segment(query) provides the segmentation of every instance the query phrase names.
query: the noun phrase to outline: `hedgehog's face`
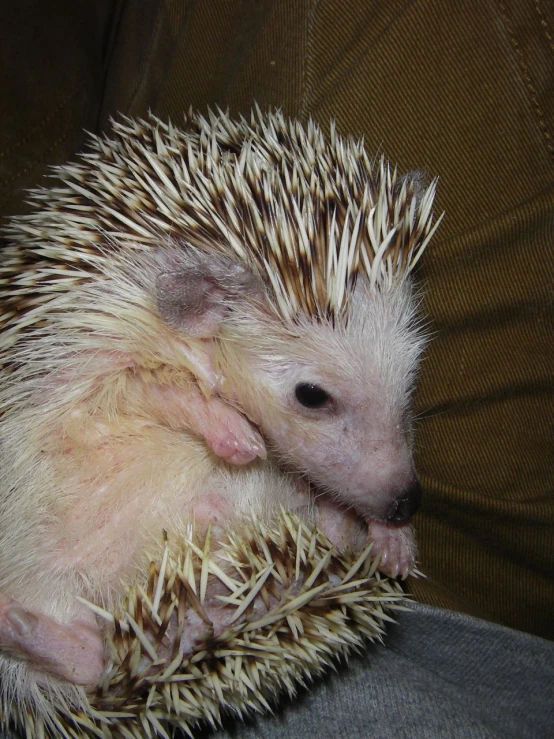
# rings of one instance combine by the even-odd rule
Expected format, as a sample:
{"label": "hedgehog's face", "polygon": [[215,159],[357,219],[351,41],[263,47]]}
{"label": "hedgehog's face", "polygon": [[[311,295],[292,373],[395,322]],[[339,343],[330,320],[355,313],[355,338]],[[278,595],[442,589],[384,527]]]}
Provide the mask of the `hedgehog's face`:
{"label": "hedgehog's face", "polygon": [[387,291],[371,290],[362,278],[350,298],[347,325],[303,318],[292,326],[271,309],[260,281],[246,270],[221,260],[206,262],[206,256],[186,254],[187,263],[160,274],[157,281],[158,304],[162,317],[185,334],[205,338],[206,363],[211,369],[212,385],[259,426],[273,451],[287,465],[307,476],[319,489],[352,506],[366,518],[402,522],[408,519],[419,503],[420,492],[411,459],[409,399],[422,342],[414,324],[414,305],[408,280],[401,281]]}
{"label": "hedgehog's face", "polygon": [[237,397],[250,418],[258,424],[275,452],[286,464],[303,473],[321,490],[330,493],[353,507],[366,518],[402,522],[408,519],[418,506],[420,491],[412,464],[409,402],[414,372],[422,342],[412,328],[413,307],[407,289],[395,294],[372,295],[358,289],[348,327],[334,327],[330,324],[307,321],[286,334],[266,322],[257,327],[251,322],[240,351],[242,360],[247,362],[247,379],[243,368],[243,382],[236,376],[235,389]]}
{"label": "hedgehog's face", "polygon": [[410,428],[408,419],[382,401],[380,382],[365,384],[363,375],[352,381],[340,369],[324,372],[317,364],[306,364],[293,368],[284,368],[281,377],[271,388],[276,402],[272,403],[272,409],[260,418],[262,429],[276,451],[286,463],[305,474],[319,489],[330,493],[352,506],[365,517],[399,521],[406,521],[417,507],[419,494],[412,463],[409,441]]}

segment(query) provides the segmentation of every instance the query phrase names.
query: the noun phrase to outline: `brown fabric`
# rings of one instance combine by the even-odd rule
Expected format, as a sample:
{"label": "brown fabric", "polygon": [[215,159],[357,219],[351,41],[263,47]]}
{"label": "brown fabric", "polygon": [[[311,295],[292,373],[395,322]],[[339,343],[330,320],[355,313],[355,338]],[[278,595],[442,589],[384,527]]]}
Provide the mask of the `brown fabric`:
{"label": "brown fabric", "polygon": [[50,165],[64,162],[82,147],[85,138],[84,129],[96,130],[101,105],[105,72],[104,56],[108,51],[108,35],[114,7],[113,0],[50,0],[44,3],[31,0],[0,3],[0,218],[25,211],[25,189],[38,184]]}
{"label": "brown fabric", "polygon": [[[28,59],[8,49],[16,80],[0,109],[2,136],[1,180],[35,185],[37,172],[25,163],[59,158],[80,136],[79,127],[95,116],[78,114],[64,101],[85,88],[90,111],[103,96],[100,124],[117,112],[143,116],[149,109],[178,123],[184,109],[217,105],[246,114],[256,100],[262,109],[274,105],[303,120],[311,114],[326,127],[333,116],[341,131],[364,136],[369,151],[383,152],[403,170],[421,168],[440,177],[437,209],[446,211],[446,219],[421,265],[420,276],[425,286],[425,306],[434,338],[426,357],[415,405],[418,414],[417,461],[426,496],[424,508],[416,517],[425,579],[412,584],[417,598],[554,638],[554,436],[553,432],[554,196],[554,6],[544,0],[381,1],[343,0],[339,2],[170,0],[148,3],[130,0],[114,4],[109,35],[104,14],[80,3],[78,20],[63,1],[64,13],[35,20],[35,26],[58,40],[53,58],[51,46],[36,47]],[[82,31],[84,7],[95,17],[95,30],[83,47],[74,36],[63,53],[58,50],[60,28],[72,23]],[[0,185],[2,213],[20,208],[11,183]],[[103,91],[98,92],[100,69],[109,63]],[[34,110],[21,108],[21,85]],[[27,158],[18,170],[13,146]],[[55,143],[67,130],[63,150]],[[56,75],[59,66],[72,74]]]}

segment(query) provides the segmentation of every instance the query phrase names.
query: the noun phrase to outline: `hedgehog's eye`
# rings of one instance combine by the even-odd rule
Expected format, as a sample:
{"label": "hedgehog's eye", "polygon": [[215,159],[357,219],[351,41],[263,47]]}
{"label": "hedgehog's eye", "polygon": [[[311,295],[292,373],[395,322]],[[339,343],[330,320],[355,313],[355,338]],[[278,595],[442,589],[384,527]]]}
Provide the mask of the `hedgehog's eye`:
{"label": "hedgehog's eye", "polygon": [[304,407],[311,409],[318,409],[328,404],[331,400],[331,396],[322,388],[317,385],[310,383],[299,383],[295,389],[295,394],[298,401]]}

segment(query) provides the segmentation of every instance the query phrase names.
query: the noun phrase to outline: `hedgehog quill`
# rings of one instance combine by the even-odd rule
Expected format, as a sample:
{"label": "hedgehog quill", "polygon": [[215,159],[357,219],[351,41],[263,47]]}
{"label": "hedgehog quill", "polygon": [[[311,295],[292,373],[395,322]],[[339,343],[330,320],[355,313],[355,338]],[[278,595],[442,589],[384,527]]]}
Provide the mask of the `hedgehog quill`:
{"label": "hedgehog quill", "polygon": [[[200,536],[206,529],[224,551],[226,538],[248,515],[269,523],[286,509],[320,530],[332,551],[360,550],[369,539],[383,582],[414,569],[415,545],[409,520],[419,504],[420,490],[412,464],[409,401],[423,342],[410,275],[438,225],[431,213],[436,184],[425,187],[418,173],[400,178],[384,161],[372,163],[360,142],[286,119],[279,113],[253,112],[251,119],[231,120],[226,114],[188,115],[181,129],[155,119],[114,123],[111,136],[95,137],[78,163],[56,168],[57,186],[32,192],[33,214],[11,220],[0,270],[2,388],[0,392],[0,660],[4,721],[11,705],[43,726],[55,726],[52,705],[63,706],[74,716],[89,705],[85,692],[104,680],[107,655],[101,613],[116,613],[125,594],[121,581],[132,582],[150,566],[162,529],[171,541],[181,541],[190,524]],[[177,640],[182,658],[202,652],[206,628],[201,609]],[[256,580],[243,613],[268,614],[280,598]],[[235,589],[222,593],[205,566],[200,580],[203,597],[238,598]],[[222,604],[208,619],[215,634],[227,633],[228,607]]]}

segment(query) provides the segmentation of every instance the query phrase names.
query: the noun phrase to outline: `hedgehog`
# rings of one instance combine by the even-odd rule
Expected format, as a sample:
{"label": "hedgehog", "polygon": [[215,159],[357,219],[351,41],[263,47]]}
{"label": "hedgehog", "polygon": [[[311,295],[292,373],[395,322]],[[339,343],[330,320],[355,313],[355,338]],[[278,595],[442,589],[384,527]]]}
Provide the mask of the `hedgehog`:
{"label": "hedgehog", "polygon": [[[371,161],[361,141],[340,136],[332,124],[328,137],[312,119],[306,124],[257,109],[247,118],[232,119],[222,111],[187,115],[181,128],[154,118],[113,122],[111,134],[94,137],[77,163],[55,168],[58,185],[31,192],[32,213],[9,222],[1,267],[0,412],[0,664],[4,713],[12,702],[28,715],[48,714],[46,695],[77,710],[87,704],[86,693],[105,675],[106,647],[100,617],[84,601],[107,613],[120,607],[123,584],[147,569],[162,530],[170,540],[181,540],[189,525],[218,541],[248,514],[267,522],[286,509],[317,528],[340,551],[357,550],[369,540],[383,576],[405,578],[415,565],[416,549],[410,520],[422,497],[412,461],[411,393],[424,343],[412,273],[439,223],[432,211],[436,182],[426,186],[419,172],[400,177],[383,159]],[[199,639],[192,626],[189,653]]]}

